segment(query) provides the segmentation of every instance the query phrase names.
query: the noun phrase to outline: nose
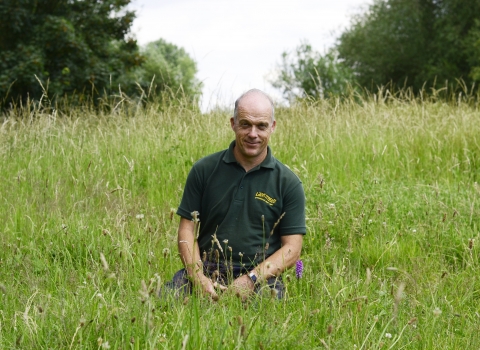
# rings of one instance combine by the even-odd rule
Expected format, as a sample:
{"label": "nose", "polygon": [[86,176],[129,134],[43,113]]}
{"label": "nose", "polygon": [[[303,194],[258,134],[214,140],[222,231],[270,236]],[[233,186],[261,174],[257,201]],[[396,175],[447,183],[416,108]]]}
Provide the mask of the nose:
{"label": "nose", "polygon": [[252,138],[256,138],[258,136],[258,132],[256,126],[254,125],[252,125],[249,131],[248,136]]}

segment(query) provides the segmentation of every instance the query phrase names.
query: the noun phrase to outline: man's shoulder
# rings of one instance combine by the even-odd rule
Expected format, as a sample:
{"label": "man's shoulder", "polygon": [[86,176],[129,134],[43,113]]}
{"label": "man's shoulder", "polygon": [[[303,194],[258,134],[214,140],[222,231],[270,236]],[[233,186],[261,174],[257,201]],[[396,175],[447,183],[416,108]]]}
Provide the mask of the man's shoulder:
{"label": "man's shoulder", "polygon": [[222,150],[203,157],[198,160],[194,163],[193,167],[197,169],[207,169],[213,167],[215,167],[223,158],[225,154],[228,150]]}
{"label": "man's shoulder", "polygon": [[282,162],[276,158],[274,158],[275,169],[278,171],[281,177],[289,181],[300,182],[301,184],[301,180],[297,174],[287,165]]}

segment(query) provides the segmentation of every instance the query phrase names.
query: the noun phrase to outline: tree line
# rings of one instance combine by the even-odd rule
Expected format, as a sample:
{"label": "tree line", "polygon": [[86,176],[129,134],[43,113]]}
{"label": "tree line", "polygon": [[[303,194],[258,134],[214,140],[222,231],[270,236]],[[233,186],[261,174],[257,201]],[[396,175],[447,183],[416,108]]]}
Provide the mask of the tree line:
{"label": "tree line", "polygon": [[[94,101],[102,96],[120,93],[144,99],[159,96],[171,96],[173,102],[180,96],[190,101],[198,101],[202,85],[195,76],[197,72],[196,62],[181,48],[162,39],[140,47],[130,32],[136,14],[128,9],[131,0],[1,0],[0,5],[0,107],[44,98],[57,99],[67,97],[72,101],[82,102],[86,97]],[[454,89],[460,85],[463,90],[477,91],[476,84],[480,79],[480,0],[374,0],[367,10],[352,17],[350,25],[339,37],[335,45],[325,53],[318,52],[307,42],[302,42],[292,51],[283,53],[276,77],[270,82],[290,100],[301,98],[327,98],[344,94],[351,90],[374,91],[381,87],[408,88],[415,93],[443,88]]]}
{"label": "tree line", "polygon": [[52,100],[69,96],[71,101],[81,100],[87,97],[93,100],[106,94],[119,93],[131,96],[152,96],[167,92],[194,100],[200,95],[201,84],[195,77],[197,70],[195,61],[182,49],[161,39],[140,48],[130,32],[135,13],[126,9],[131,0],[1,0],[0,5],[0,105],[5,106],[14,103],[21,103],[28,99],[38,100],[46,95]]}
{"label": "tree line", "polygon": [[283,91],[286,98],[324,98],[341,94],[353,88],[371,92],[386,86],[392,89],[410,88],[414,93],[443,89],[459,89],[477,91],[476,84],[480,79],[480,0],[375,0],[366,11],[358,14],[351,19],[350,25],[339,37],[334,47],[324,54],[317,52],[307,42],[301,43],[294,51],[283,53],[278,75],[271,83]]}

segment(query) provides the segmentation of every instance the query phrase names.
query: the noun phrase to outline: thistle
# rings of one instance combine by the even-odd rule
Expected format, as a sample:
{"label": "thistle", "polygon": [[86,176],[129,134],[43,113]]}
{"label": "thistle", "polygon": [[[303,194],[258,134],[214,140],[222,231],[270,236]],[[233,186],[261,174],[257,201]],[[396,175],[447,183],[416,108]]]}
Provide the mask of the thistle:
{"label": "thistle", "polygon": [[297,279],[300,279],[302,277],[303,273],[304,265],[302,260],[297,260],[296,263],[295,271]]}

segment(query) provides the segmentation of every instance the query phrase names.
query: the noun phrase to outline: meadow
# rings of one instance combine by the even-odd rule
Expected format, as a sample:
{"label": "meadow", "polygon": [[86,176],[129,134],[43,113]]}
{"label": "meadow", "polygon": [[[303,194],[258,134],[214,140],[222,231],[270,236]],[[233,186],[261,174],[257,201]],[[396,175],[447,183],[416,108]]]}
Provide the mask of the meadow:
{"label": "meadow", "polygon": [[277,129],[270,140],[273,154],[302,178],[307,200],[307,233],[302,254],[305,269],[301,279],[291,270],[284,273],[287,297],[279,302],[264,294],[243,304],[236,296],[224,293],[217,303],[194,294],[182,300],[156,298],[159,288],[182,266],[175,247],[179,218],[174,214],[181,198],[184,182],[192,164],[204,155],[227,148],[234,135],[229,125],[230,110],[217,110],[204,114],[185,105],[159,106],[154,103],[141,107],[125,100],[102,112],[91,108],[18,108],[3,117],[0,132],[0,349],[395,349],[480,349],[480,113],[477,104],[461,96],[450,101],[392,96],[381,93],[367,98],[321,101],[276,109]]}

